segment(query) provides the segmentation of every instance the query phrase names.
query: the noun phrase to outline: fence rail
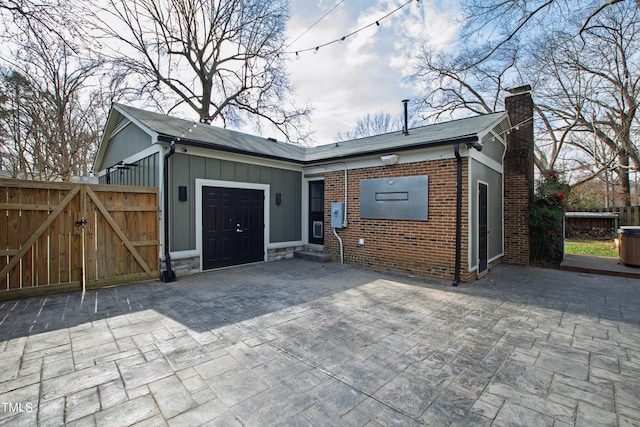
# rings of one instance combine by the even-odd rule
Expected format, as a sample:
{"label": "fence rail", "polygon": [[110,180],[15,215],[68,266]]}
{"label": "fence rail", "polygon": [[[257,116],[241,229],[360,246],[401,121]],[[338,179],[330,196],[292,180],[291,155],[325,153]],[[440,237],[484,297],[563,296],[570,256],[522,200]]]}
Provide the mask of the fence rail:
{"label": "fence rail", "polygon": [[603,212],[618,213],[619,226],[640,226],[640,206],[628,206],[626,207],[619,207],[603,208],[595,210],[591,210],[591,212]]}
{"label": "fence rail", "polygon": [[87,289],[159,277],[158,190],[154,188],[0,180],[0,300],[74,290]]}

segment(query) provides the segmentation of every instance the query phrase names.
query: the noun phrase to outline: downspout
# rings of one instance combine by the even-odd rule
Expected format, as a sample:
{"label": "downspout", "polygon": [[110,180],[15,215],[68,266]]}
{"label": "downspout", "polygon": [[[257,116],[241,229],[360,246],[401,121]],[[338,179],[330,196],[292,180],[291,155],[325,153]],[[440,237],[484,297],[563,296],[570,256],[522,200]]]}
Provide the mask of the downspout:
{"label": "downspout", "polygon": [[169,240],[169,163],[169,159],[175,152],[175,141],[171,141],[169,152],[164,155],[163,176],[164,197],[163,198],[164,235],[165,259],[165,271],[161,272],[160,280],[164,283],[177,281],[175,273],[172,269],[171,262]]}
{"label": "downspout", "polygon": [[340,252],[340,260],[341,264],[344,264],[344,260],[343,243],[342,239],[341,239],[337,233],[336,228],[333,228],[333,233],[339,242]]}
{"label": "downspout", "polygon": [[[348,191],[347,185],[348,183],[348,169],[346,163],[340,163],[344,168],[344,216],[342,222],[342,227],[345,228],[347,227],[347,213]],[[343,242],[337,232],[336,228],[333,228],[333,234],[337,239],[339,243],[341,264],[344,264],[344,249]]]}
{"label": "downspout", "polygon": [[348,207],[347,209],[348,196],[348,169],[346,163],[341,163],[344,168],[344,212],[343,227],[346,228],[348,223],[347,216]]}
{"label": "downspout", "polygon": [[461,248],[461,227],[462,205],[462,158],[459,149],[459,143],[454,144],[454,153],[457,161],[456,190],[456,207],[455,252],[455,265],[454,278],[452,286],[458,286],[460,280]]}

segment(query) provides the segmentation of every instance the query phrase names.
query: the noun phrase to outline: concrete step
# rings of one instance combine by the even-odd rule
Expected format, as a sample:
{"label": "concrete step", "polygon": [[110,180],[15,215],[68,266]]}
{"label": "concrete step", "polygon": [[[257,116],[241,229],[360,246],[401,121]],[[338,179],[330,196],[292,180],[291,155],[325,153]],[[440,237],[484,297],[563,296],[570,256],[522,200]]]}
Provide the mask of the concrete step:
{"label": "concrete step", "polygon": [[294,252],[294,257],[315,262],[327,262],[331,261],[332,257],[330,254],[326,254],[321,252],[306,250],[301,250]]}

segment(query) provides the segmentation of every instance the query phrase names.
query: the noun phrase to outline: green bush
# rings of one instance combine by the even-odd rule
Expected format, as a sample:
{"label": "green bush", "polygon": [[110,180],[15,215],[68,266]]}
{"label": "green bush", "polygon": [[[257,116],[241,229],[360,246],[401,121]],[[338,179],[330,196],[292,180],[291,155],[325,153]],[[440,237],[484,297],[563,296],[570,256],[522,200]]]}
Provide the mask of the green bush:
{"label": "green bush", "polygon": [[530,216],[529,220],[532,236],[532,263],[546,265],[557,265],[563,260],[563,245],[562,226],[564,213],[566,209],[568,196],[570,190],[569,186],[560,179],[558,173],[554,171],[546,171],[540,179],[536,181],[535,198],[530,207]]}

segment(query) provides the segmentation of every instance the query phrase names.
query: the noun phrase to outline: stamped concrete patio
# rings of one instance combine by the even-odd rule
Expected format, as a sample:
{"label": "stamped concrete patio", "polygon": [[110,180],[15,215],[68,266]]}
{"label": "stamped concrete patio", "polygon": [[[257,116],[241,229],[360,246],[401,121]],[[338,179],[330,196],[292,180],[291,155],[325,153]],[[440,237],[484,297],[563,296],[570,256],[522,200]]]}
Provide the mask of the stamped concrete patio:
{"label": "stamped concrete patio", "polygon": [[84,426],[309,425],[335,426],[394,425],[549,425],[640,425],[640,280],[500,265],[479,282],[454,288],[448,284],[407,278],[334,263],[318,264],[300,260],[289,260],[204,273],[169,284],[147,283],[88,292],[83,298],[77,293],[0,303],[0,425]]}

